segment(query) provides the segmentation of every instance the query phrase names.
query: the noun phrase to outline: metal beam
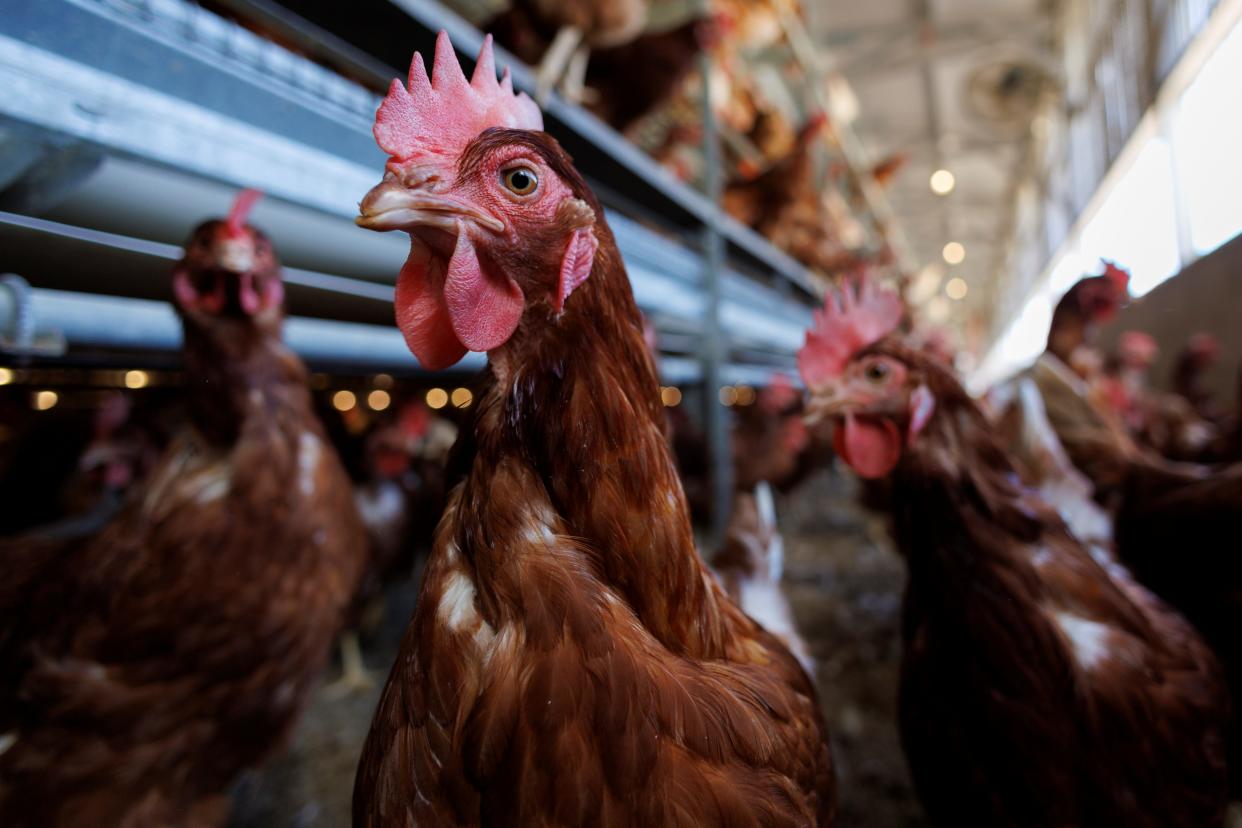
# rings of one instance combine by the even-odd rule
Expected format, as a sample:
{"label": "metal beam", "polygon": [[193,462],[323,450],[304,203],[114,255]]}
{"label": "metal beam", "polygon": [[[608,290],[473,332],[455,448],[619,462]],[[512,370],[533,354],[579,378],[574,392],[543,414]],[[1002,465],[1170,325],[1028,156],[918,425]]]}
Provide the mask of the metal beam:
{"label": "metal beam", "polygon": [[[726,356],[722,333],[721,318],[722,283],[724,263],[724,242],[715,221],[709,220],[703,230],[703,244],[705,252],[703,271],[707,297],[702,352],[705,391],[703,395],[712,493],[711,528],[711,548],[718,548],[725,539],[733,497],[733,460],[731,446],[731,415],[717,396],[723,383],[721,368]],[[702,122],[706,198],[714,205],[720,204],[723,187],[721,148],[711,96],[713,71],[711,52],[706,51],[700,56],[699,63],[702,89],[700,101]]]}

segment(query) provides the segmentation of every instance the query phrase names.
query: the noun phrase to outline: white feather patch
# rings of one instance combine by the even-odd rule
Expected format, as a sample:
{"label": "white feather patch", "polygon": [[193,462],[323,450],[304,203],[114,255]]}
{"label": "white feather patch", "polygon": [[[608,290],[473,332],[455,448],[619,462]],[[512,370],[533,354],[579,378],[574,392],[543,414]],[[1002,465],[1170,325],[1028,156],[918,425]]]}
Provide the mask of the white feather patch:
{"label": "white feather patch", "polygon": [[304,431],[300,436],[298,454],[298,476],[300,489],[304,496],[313,495],[315,487],[315,476],[319,465],[321,453],[321,442],[313,433]]}
{"label": "white feather patch", "polygon": [[1091,669],[1100,663],[1109,653],[1107,641],[1111,631],[1109,627],[1101,623],[1065,612],[1056,612],[1053,619],[1069,640],[1076,661],[1085,669]]}
{"label": "white feather patch", "polygon": [[473,582],[462,572],[455,570],[448,577],[438,605],[438,618],[452,631],[472,631],[476,624],[481,622],[474,605],[476,591]]}

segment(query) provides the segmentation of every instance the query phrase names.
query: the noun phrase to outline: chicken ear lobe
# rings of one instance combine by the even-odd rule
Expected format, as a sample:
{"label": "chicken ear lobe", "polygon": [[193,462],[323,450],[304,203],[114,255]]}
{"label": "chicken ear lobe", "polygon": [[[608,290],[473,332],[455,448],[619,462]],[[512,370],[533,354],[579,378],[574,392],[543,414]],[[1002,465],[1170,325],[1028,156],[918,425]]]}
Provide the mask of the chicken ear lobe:
{"label": "chicken ear lobe", "polygon": [[571,293],[590,276],[596,251],[598,247],[598,241],[591,227],[581,227],[574,231],[567,245],[561,264],[557,292],[554,303],[554,309],[558,313],[563,311],[565,302]]}
{"label": "chicken ear lobe", "polygon": [[909,422],[907,427],[906,442],[908,446],[913,444],[915,440],[925,427],[930,419],[935,409],[935,399],[926,385],[919,385],[911,394],[909,402]]}

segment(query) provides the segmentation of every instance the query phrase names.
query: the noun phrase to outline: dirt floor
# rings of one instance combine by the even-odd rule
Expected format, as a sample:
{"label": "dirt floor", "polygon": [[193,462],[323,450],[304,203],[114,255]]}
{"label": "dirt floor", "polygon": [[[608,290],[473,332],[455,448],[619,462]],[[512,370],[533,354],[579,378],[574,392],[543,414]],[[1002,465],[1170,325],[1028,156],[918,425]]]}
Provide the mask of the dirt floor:
{"label": "dirt floor", "polygon": [[[919,828],[926,825],[912,791],[896,731],[895,710],[898,669],[900,596],[905,569],[881,533],[855,504],[852,478],[825,470],[777,505],[786,542],[786,585],[800,628],[819,666],[818,681],[824,711],[831,730],[841,792],[840,828]],[[364,642],[364,653],[378,685],[371,691],[336,699],[324,688],[317,694],[285,754],[239,783],[231,828],[343,828],[350,824],[349,807],[355,766],[382,685],[414,603],[416,588],[412,582],[392,592],[382,627],[372,640]],[[340,673],[334,666],[328,681]]]}

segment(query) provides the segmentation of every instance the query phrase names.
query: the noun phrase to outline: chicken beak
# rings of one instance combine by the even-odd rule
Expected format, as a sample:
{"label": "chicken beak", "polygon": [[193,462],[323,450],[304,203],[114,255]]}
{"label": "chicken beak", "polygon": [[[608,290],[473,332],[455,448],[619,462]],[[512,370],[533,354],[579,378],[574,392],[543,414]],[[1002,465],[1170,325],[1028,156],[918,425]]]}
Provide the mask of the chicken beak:
{"label": "chicken beak", "polygon": [[255,264],[255,255],[253,246],[248,239],[227,238],[216,242],[213,248],[213,254],[219,267],[230,272],[241,274],[252,271]]}
{"label": "chicken beak", "polygon": [[367,194],[360,203],[360,215],[354,220],[358,226],[377,231],[402,230],[408,231],[423,227],[431,227],[456,233],[458,220],[465,218],[495,232],[503,232],[506,226],[502,221],[470,205],[453,199],[406,187],[394,177],[386,176],[384,180]]}
{"label": "chicken beak", "polygon": [[850,403],[836,386],[828,386],[814,390],[807,401],[806,410],[803,418],[805,423],[810,426],[814,426],[825,420],[841,415]]}

